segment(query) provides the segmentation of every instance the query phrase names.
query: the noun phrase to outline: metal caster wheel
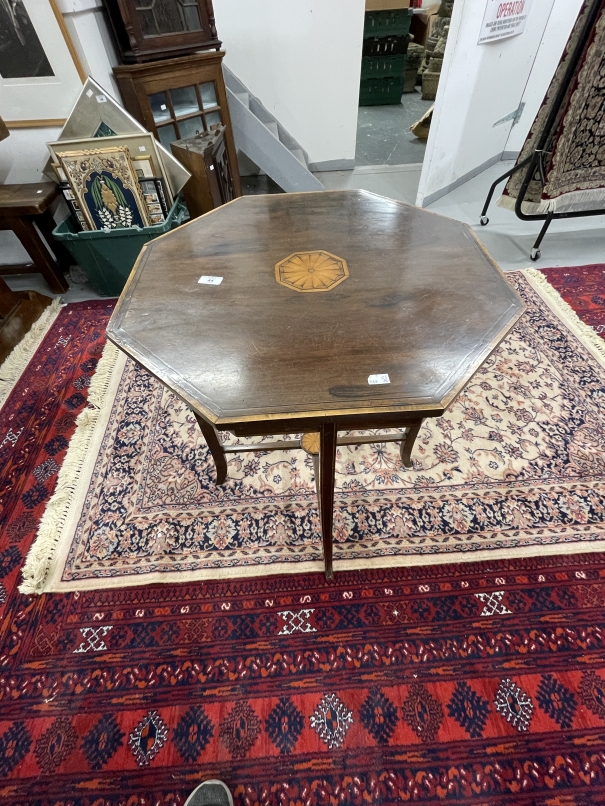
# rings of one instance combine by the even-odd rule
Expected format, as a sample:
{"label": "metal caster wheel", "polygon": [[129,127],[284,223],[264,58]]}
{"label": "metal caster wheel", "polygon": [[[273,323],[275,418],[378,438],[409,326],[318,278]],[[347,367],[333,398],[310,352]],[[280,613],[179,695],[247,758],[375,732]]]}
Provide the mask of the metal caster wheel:
{"label": "metal caster wheel", "polygon": [[532,248],[530,255],[530,259],[535,262],[536,261],[541,257],[541,253],[540,249]]}
{"label": "metal caster wheel", "polygon": [[483,226],[487,225],[489,223],[489,219],[487,216],[483,215],[480,218],[480,224]]}

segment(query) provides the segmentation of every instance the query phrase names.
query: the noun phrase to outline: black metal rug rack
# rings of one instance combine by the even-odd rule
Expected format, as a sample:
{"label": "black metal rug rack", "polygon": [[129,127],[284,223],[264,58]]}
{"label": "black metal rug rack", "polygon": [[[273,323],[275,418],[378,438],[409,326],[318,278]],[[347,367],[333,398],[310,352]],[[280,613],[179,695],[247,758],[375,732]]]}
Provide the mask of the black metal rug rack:
{"label": "black metal rug rack", "polygon": [[532,154],[494,181],[491,186],[481,213],[480,222],[483,227],[489,223],[487,212],[496,187],[505,179],[522,170],[527,169],[515,203],[514,212],[519,219],[526,221],[544,220],[544,223],[530,252],[531,261],[537,261],[541,255],[539,247],[550,225],[553,220],[605,214],[605,209],[556,213],[552,210],[542,214],[527,214],[522,211],[522,205],[531,180],[540,181],[543,188],[546,183],[544,163],[544,156],[551,153],[553,140],[556,134],[554,126],[561,104],[570,85],[574,78],[578,64],[595,24],[601,4],[600,0],[593,0],[592,6],[587,16],[579,39],[570,60],[552,106],[542,133]]}

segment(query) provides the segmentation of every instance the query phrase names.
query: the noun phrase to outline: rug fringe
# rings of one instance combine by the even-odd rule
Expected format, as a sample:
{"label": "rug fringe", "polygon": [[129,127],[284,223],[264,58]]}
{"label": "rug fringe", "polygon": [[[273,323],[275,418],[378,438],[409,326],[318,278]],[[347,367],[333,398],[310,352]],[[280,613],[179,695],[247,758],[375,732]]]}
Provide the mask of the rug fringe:
{"label": "rug fringe", "polygon": [[12,350],[0,367],[0,408],[4,403],[9,395],[60,312],[62,304],[60,298],[55,298],[34,323],[28,332],[18,344]]}
{"label": "rug fringe", "polygon": [[534,288],[545,300],[556,314],[567,324],[571,326],[578,336],[601,361],[605,364],[605,342],[590,325],[584,323],[570,305],[563,299],[559,293],[548,281],[546,277],[540,270],[533,268],[522,270]]}
{"label": "rug fringe", "polygon": [[76,429],[70,441],[68,449],[59,474],[54,492],[46,507],[39,526],[36,538],[27,556],[22,573],[23,580],[19,588],[20,592],[26,594],[38,594],[43,592],[45,581],[56,552],[79,480],[96,424],[105,403],[114,368],[121,352],[109,341],[105,347],[89,388],[88,397],[89,406],[82,411],[76,421]]}

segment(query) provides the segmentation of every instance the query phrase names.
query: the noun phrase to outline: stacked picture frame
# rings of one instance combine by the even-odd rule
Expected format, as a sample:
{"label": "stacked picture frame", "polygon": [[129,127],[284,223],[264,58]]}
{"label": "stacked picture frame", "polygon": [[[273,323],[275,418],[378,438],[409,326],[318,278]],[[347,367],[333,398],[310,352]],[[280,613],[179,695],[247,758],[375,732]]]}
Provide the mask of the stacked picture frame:
{"label": "stacked picture frame", "polygon": [[190,173],[149,133],[94,81],[88,78],[58,140],[47,143],[51,155],[44,172],[58,181],[77,230],[112,230],[124,227],[145,227],[160,224],[166,220],[177,196],[190,177]]}

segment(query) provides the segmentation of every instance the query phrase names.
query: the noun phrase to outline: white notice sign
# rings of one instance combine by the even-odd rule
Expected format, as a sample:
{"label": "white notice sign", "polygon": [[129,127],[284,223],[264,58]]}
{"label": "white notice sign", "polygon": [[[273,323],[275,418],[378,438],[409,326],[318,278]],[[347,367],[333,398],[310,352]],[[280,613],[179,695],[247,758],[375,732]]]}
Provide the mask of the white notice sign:
{"label": "white notice sign", "polygon": [[489,42],[517,35],[522,33],[532,4],[532,0],[488,0],[481,28],[478,44]]}

